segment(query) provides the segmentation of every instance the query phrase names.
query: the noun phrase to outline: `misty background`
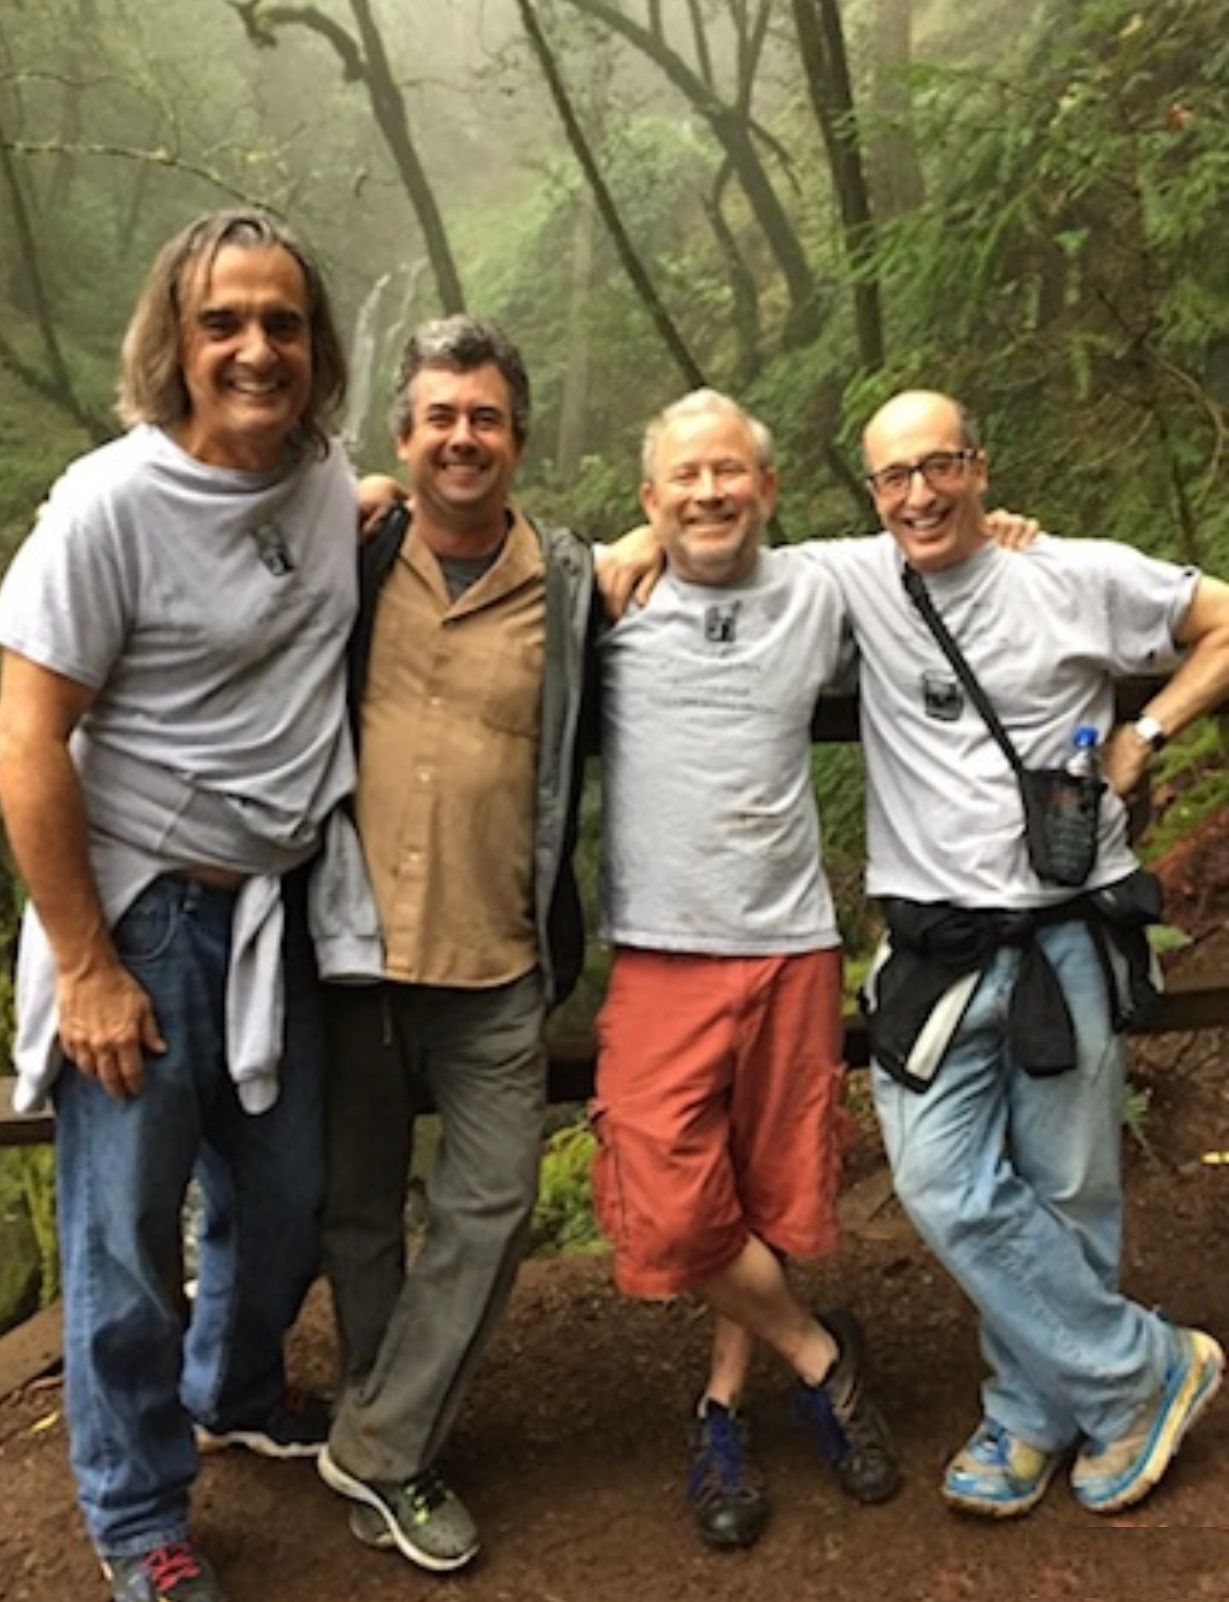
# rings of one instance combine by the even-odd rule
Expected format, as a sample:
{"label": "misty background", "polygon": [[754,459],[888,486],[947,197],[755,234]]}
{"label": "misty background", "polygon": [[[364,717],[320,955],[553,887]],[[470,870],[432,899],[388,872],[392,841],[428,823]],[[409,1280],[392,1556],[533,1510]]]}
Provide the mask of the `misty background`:
{"label": "misty background", "polygon": [[841,533],[868,525],[856,449],[859,426],[885,393],[916,382],[954,390],[984,423],[997,495],[1063,532],[1106,534],[1216,568],[1229,541],[1224,451],[1229,375],[1227,38],[1220,4],[958,0],[407,0],[5,0],[0,12],[0,536],[12,546],[62,463],[117,427],[110,408],[120,334],[156,247],[192,215],[230,203],[263,205],[290,219],[323,258],[353,366],[345,439],[361,467],[390,464],[385,419],[396,352],[416,320],[456,308],[499,320],[526,351],[537,406],[521,499],[590,536],[621,528],[635,512],[636,443],[648,413],[702,379],[740,396],[774,428],[782,445],[787,536]]}

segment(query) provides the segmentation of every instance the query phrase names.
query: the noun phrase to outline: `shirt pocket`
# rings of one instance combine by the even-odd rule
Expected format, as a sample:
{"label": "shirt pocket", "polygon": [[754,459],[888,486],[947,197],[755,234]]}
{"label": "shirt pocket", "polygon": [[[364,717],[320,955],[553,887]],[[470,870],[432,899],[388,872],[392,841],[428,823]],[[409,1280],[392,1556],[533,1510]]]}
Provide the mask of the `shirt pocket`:
{"label": "shirt pocket", "polygon": [[543,644],[523,644],[496,651],[489,657],[484,680],[481,708],[484,721],[499,731],[527,738],[536,738],[539,733],[544,654]]}

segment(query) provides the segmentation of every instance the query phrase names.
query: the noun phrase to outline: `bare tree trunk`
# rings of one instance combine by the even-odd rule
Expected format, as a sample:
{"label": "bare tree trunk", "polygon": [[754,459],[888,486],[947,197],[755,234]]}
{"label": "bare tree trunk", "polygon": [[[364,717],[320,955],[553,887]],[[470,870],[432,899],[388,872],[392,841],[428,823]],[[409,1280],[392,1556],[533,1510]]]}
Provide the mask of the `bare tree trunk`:
{"label": "bare tree trunk", "polygon": [[[597,207],[588,183],[579,191],[573,229],[567,318],[566,361],[560,400],[555,459],[558,475],[565,480],[574,477],[579,466],[588,411],[592,343],[589,310],[593,286],[593,271],[597,226]],[[588,104],[590,120],[599,145],[604,141],[611,68],[609,39],[597,43],[589,58]]]}
{"label": "bare tree trunk", "polygon": [[[695,72],[665,41],[631,19],[608,0],[568,0],[575,9],[607,26],[653,62],[707,123],[727,156],[786,282],[790,305],[781,343],[788,348],[811,342],[820,332],[821,320],[816,280],[797,233],[766,172],[753,139],[750,118],[743,105],[726,103],[703,74],[712,67],[706,55],[701,54],[701,71]],[[699,39],[705,38],[698,6],[690,8],[693,20],[700,18]]]}
{"label": "bare tree trunk", "polygon": [[597,209],[588,185],[578,194],[573,231],[567,320],[566,363],[560,400],[555,458],[559,476],[566,479],[574,476],[578,468],[587,414],[591,349],[589,306],[591,296]]}
{"label": "bare tree trunk", "polygon": [[758,291],[754,276],[743,259],[733,232],[726,220],[722,207],[725,186],[730,175],[729,162],[723,164],[714,184],[712,194],[703,198],[704,209],[724,264],[732,298],[732,322],[737,348],[734,375],[734,389],[739,390],[751,383],[761,369],[761,324]]}
{"label": "bare tree trunk", "polygon": [[875,243],[874,227],[863,166],[842,24],[837,0],[792,0],[795,22],[809,93],[827,153],[842,222],[846,255],[854,276],[854,305],[859,354],[863,366],[873,370],[883,366],[884,346],[878,281],[869,271]]}
{"label": "bare tree trunk", "polygon": [[105,441],[112,433],[102,418],[79,398],[76,392],[60,345],[44,283],[35,236],[21,183],[8,147],[4,128],[0,126],[0,167],[9,196],[18,251],[43,348],[47,372],[44,376],[31,369],[5,340],[0,360],[20,377],[67,413],[97,442]]}
{"label": "bare tree trunk", "polygon": [[870,146],[871,185],[877,218],[884,222],[920,208],[925,198],[924,182],[912,124],[912,100],[907,76],[912,57],[910,0],[875,0],[873,35],[872,105],[874,122]]}
{"label": "bare tree trunk", "polygon": [[563,125],[568,142],[585,176],[624,269],[663,341],[690,385],[701,388],[705,383],[703,372],[659,297],[648,273],[627,233],[615,203],[578,121],[549,44],[530,0],[516,0],[522,22]]}
{"label": "bare tree trunk", "polygon": [[443,310],[449,314],[466,309],[460,279],[437,202],[411,136],[404,99],[394,79],[380,33],[372,16],[369,0],[350,0],[365,54],[367,83],[376,119],[387,142],[420,225]]}
{"label": "bare tree trunk", "polygon": [[368,0],[349,0],[362,46],[336,21],[313,5],[263,5],[260,0],[228,0],[256,46],[273,47],[278,29],[298,25],[317,33],[330,44],[342,62],[343,77],[365,85],[375,119],[388,147],[421,230],[443,311],[451,313],[465,310],[460,279],[438,204],[413,140],[403,95],[396,83]]}
{"label": "bare tree trunk", "polygon": [[[66,58],[69,78],[75,77],[86,62],[97,38],[98,18],[95,0],[77,0],[77,26],[71,29],[65,42]],[[82,135],[82,94],[75,83],[67,83],[63,89],[60,116],[60,139],[65,148],[75,144]],[[54,163],[47,199],[50,210],[59,210],[69,205],[72,186],[76,171],[76,162],[66,148]]]}
{"label": "bare tree trunk", "polygon": [[687,0],[699,73],[705,84],[711,89],[715,83],[711,56],[704,19],[700,7],[699,0]]}

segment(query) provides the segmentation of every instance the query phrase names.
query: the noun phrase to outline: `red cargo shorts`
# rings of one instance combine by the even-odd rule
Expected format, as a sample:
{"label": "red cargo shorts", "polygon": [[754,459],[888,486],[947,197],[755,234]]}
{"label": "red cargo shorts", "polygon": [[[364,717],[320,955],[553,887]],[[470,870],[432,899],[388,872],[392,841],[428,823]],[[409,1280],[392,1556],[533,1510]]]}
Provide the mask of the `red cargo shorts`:
{"label": "red cargo shorts", "polygon": [[844,1075],[840,948],[772,957],[713,957],[618,948],[597,1025],[600,1052],[591,1118],[598,1141],[593,1191],[599,1223],[615,1248],[616,1282],[627,1293],[653,1299],[697,1287],[732,1262],[752,1234],[780,1252],[799,1257],[824,1256],[838,1244],[836,1203],[846,1126],[841,1100]]}

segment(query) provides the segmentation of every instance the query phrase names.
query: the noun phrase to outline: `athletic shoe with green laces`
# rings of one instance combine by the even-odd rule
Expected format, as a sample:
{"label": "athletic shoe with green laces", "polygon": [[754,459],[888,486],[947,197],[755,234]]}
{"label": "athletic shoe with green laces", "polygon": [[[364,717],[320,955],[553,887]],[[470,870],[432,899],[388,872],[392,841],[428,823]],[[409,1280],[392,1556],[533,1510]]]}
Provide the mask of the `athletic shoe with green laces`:
{"label": "athletic shoe with green laces", "polygon": [[103,1573],[110,1587],[113,1602],[226,1602],[212,1568],[191,1540],[184,1539],[137,1555],[101,1558]]}
{"label": "athletic shoe with green laces", "polygon": [[746,1426],[736,1411],[709,1397],[703,1398],[694,1425],[693,1464],[686,1491],[702,1538],[711,1545],[720,1548],[747,1548],[756,1541],[766,1525],[770,1509],[762,1478],[750,1452]]}
{"label": "athletic shoe with green laces", "polygon": [[1174,1329],[1174,1354],[1159,1395],[1139,1413],[1131,1427],[1113,1442],[1085,1442],[1072,1469],[1072,1488],[1081,1505],[1097,1513],[1114,1513],[1141,1500],[1161,1480],[1186,1435],[1218,1390],[1224,1369],[1224,1353],[1214,1338],[1196,1329]]}
{"label": "athletic shoe with green laces", "polygon": [[1045,1451],[1022,1440],[994,1420],[985,1417],[962,1450],[948,1464],[942,1487],[942,1496],[949,1505],[963,1511],[994,1518],[1005,1518],[1025,1514],[1041,1500],[1063,1454]]}
{"label": "athletic shoe with green laces", "polygon": [[384,1540],[374,1533],[374,1520],[365,1516],[359,1529],[351,1519],[351,1529],[366,1545],[381,1546],[394,1545],[407,1559],[433,1572],[452,1571],[469,1563],[479,1550],[478,1532],[466,1507],[431,1468],[404,1481],[362,1480],[342,1467],[326,1446],[317,1459],[318,1471],[328,1486],[375,1515],[383,1526]]}
{"label": "athletic shoe with green laces", "polygon": [[898,1488],[900,1476],[894,1446],[884,1418],[866,1389],[862,1331],[857,1319],[846,1309],[835,1309],[816,1315],[837,1344],[838,1356],[826,1378],[819,1384],[798,1383],[793,1408],[794,1419],[810,1434],[821,1457],[830,1465],[843,1492],[864,1504],[888,1500]]}

